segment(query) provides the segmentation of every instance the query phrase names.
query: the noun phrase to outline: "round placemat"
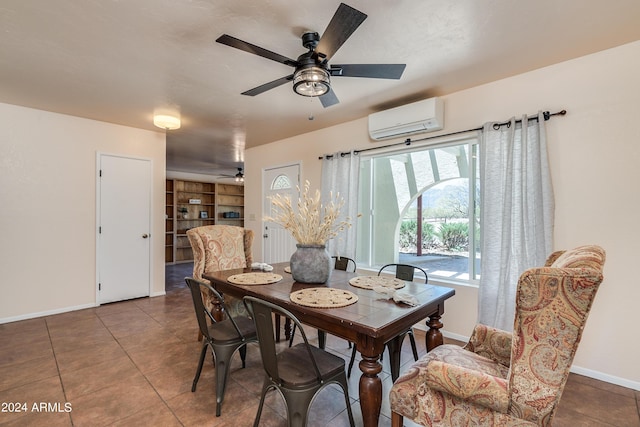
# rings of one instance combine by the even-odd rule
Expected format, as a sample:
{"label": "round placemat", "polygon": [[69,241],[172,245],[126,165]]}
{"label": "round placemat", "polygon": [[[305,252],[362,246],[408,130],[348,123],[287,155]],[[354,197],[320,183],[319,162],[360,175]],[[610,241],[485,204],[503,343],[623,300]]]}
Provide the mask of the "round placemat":
{"label": "round placemat", "polygon": [[358,296],[349,291],[331,288],[307,288],[291,293],[290,296],[291,301],[302,306],[318,308],[336,308],[348,306],[358,301]]}
{"label": "round placemat", "polygon": [[282,276],[278,274],[261,272],[252,272],[250,273],[245,273],[229,276],[227,280],[231,283],[235,284],[244,285],[262,285],[275,283],[282,280]]}
{"label": "round placemat", "polygon": [[284,266],[284,272],[289,273],[291,273],[291,268],[290,266],[286,266],[285,268]]}
{"label": "round placemat", "polygon": [[381,286],[386,288],[399,289],[405,287],[405,281],[397,278],[391,278],[383,276],[360,276],[349,279],[349,282],[352,286],[360,288],[372,290],[374,287]]}

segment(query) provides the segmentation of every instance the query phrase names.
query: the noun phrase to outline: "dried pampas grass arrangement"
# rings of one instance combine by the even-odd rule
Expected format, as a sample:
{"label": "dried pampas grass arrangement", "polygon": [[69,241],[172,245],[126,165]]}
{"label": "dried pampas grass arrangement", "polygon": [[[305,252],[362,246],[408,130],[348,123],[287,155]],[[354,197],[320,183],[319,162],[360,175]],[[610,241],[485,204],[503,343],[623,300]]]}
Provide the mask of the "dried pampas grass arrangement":
{"label": "dried pampas grass arrangement", "polygon": [[335,199],[330,192],[330,200],[326,206],[322,206],[320,190],[316,190],[315,194],[311,197],[309,181],[305,181],[304,189],[295,209],[289,196],[283,196],[279,194],[271,198],[272,205],[276,208],[274,216],[265,217],[264,220],[276,223],[288,230],[299,244],[308,245],[326,245],[327,241],[335,237],[344,230],[351,227],[350,217],[338,222],[340,211],[344,204],[344,200],[337,193]]}

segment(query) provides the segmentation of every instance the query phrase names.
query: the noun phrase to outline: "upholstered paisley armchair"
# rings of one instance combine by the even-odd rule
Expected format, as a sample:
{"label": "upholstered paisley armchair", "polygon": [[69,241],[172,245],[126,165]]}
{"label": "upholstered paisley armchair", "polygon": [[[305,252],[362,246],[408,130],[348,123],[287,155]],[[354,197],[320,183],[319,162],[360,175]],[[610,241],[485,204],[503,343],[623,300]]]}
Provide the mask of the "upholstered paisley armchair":
{"label": "upholstered paisley armchair", "polygon": [[417,362],[395,382],[390,393],[393,427],[400,427],[405,416],[424,426],[480,425],[485,426],[549,426],[555,413],[596,292],[603,278],[602,272],[605,259],[605,251],[597,246],[583,246],[572,250],[552,253],[544,267],[529,269],[520,276],[516,297],[516,310],[513,334],[478,324],[466,346],[444,345],[435,348]]}
{"label": "upholstered paisley armchair", "polygon": [[[192,247],[194,259],[193,278],[208,284],[212,284],[201,276],[206,271],[215,271],[239,268],[244,268],[252,264],[252,253],[253,231],[241,227],[224,225],[212,225],[194,228],[187,231],[187,236]],[[241,299],[237,299],[230,296],[225,296],[225,305],[232,315],[246,314],[246,310]],[[215,301],[212,295],[203,295],[207,304],[207,308],[211,310]]]}

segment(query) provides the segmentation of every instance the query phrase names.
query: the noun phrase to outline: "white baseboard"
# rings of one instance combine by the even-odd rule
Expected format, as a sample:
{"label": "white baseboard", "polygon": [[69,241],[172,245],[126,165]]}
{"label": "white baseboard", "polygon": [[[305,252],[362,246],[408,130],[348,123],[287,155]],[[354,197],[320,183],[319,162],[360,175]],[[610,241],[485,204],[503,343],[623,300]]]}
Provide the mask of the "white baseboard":
{"label": "white baseboard", "polygon": [[[570,370],[573,373],[616,385],[640,391],[640,382],[607,374],[597,371],[573,365]],[[467,343],[470,337],[449,332],[445,330],[441,330],[444,337]],[[414,328],[426,331],[427,329],[425,323],[414,325]]]}
{"label": "white baseboard", "polygon": [[155,292],[150,295],[150,297],[165,296],[166,294],[167,293],[163,290],[164,291]]}
{"label": "white baseboard", "polygon": [[53,315],[74,311],[90,308],[96,307],[99,305],[94,303],[90,303],[77,306],[66,307],[58,309],[44,311],[42,312],[30,313],[22,315],[11,317],[4,318],[0,318],[0,324],[8,323],[36,318]]}
{"label": "white baseboard", "polygon": [[598,380],[639,391],[640,391],[640,382],[627,379],[603,373],[589,369],[573,365],[570,372],[581,375]]}

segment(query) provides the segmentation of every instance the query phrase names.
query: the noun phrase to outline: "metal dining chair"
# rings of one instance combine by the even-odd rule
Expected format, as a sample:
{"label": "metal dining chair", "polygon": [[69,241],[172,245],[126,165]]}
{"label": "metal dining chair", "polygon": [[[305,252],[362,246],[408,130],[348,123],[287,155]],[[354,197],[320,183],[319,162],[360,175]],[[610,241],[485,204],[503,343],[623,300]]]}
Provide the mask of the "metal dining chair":
{"label": "metal dining chair", "polygon": [[[352,258],[341,256],[333,256],[330,258],[334,259],[334,269],[338,270],[355,272],[357,268],[356,262]],[[349,268],[352,266],[352,270]]]}
{"label": "metal dining chair", "polygon": [[[265,375],[260,402],[253,427],[258,427],[267,392],[272,389],[278,390],[285,401],[289,427],[306,427],[309,409],[314,398],[319,391],[329,384],[338,384],[343,390],[350,426],[355,426],[350,403],[344,359],[310,344],[298,319],[289,311],[272,303],[248,296],[243,299],[255,323]],[[273,322],[274,314],[286,317],[298,328],[304,341],[277,353]]]}
{"label": "metal dining chair", "polygon": [[231,358],[235,352],[239,350],[243,368],[245,367],[246,351],[246,343],[258,341],[253,320],[243,315],[227,315],[223,321],[216,321],[213,315],[205,306],[203,299],[203,290],[206,295],[211,295],[219,300],[222,307],[226,310],[223,296],[209,285],[187,276],[185,280],[191,292],[199,328],[203,336],[203,345],[196,374],[194,378],[191,391],[194,393],[202,370],[207,348],[211,348],[216,374],[216,417],[221,415],[221,406],[224,396]]}
{"label": "metal dining chair", "polygon": [[[428,276],[425,270],[420,267],[408,264],[390,263],[392,264],[387,264],[380,268],[378,272],[379,277],[383,271],[388,268],[395,268],[395,277],[402,280],[409,281],[413,281],[414,279],[416,270],[422,272],[424,276],[425,284],[428,283]],[[418,353],[414,335],[412,329],[409,329],[399,335],[399,345],[401,346],[405,336],[409,335],[413,355],[416,362],[418,359]],[[357,351],[356,346],[354,345],[349,363],[347,374],[350,377]],[[399,366],[397,370],[392,368],[392,373],[399,372]],[[397,378],[393,378],[394,382]]]}

